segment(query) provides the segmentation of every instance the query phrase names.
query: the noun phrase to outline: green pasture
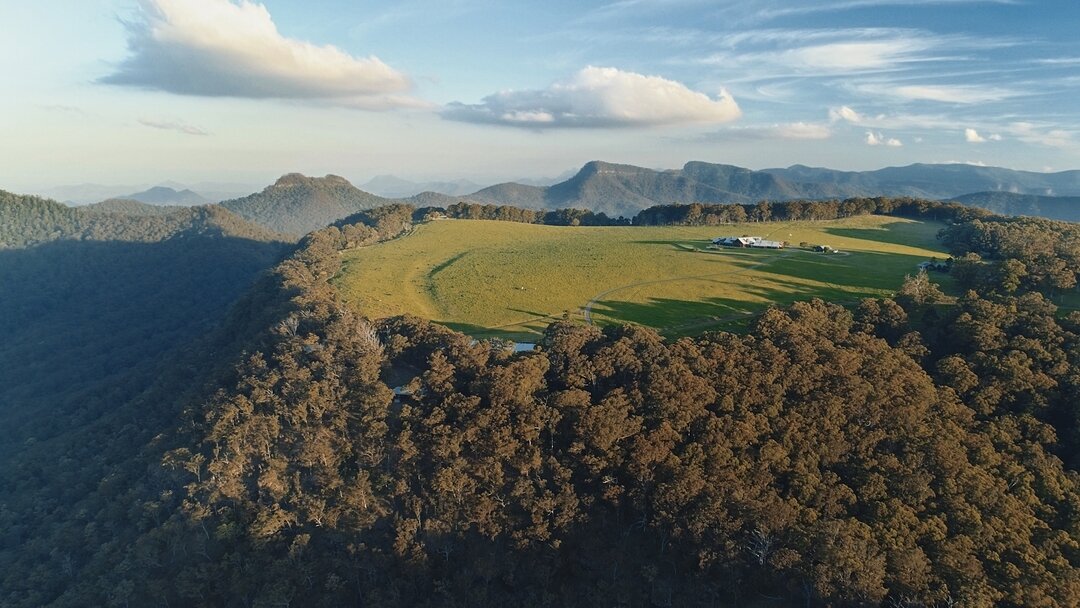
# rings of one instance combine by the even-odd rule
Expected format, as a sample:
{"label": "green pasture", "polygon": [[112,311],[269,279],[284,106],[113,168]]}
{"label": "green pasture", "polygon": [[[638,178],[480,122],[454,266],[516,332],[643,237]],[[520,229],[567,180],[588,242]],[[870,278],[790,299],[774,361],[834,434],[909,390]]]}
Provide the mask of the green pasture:
{"label": "green pasture", "polygon": [[[366,315],[375,318],[407,313],[425,317],[478,337],[535,338],[551,320],[564,316],[604,324],[631,322],[654,327],[669,335],[684,335],[745,324],[747,316],[768,306],[817,297],[845,303],[894,293],[906,274],[915,274],[918,262],[945,255],[934,237],[942,225],[875,215],[825,222],[787,222],[700,227],[562,227],[475,220],[444,220],[422,224],[407,236],[378,245],[343,252],[343,270],[333,281],[347,302]],[[750,235],[791,242],[792,247],[784,250],[708,249],[712,237]],[[798,249],[799,242],[828,245],[842,253],[824,254]],[[946,276],[933,275],[934,281],[947,282]]]}

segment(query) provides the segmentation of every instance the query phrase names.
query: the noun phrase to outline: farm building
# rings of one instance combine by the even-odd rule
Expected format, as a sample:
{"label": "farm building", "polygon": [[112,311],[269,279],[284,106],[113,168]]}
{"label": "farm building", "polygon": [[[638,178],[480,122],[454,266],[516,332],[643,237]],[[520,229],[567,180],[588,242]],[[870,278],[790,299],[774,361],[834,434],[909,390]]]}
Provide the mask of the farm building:
{"label": "farm building", "polygon": [[918,269],[926,271],[931,271],[948,272],[950,269],[950,265],[948,262],[930,261],[925,261],[918,264]]}
{"label": "farm building", "polygon": [[713,245],[718,246],[747,248],[745,247],[758,248],[781,249],[785,246],[783,242],[766,240],[761,237],[752,236],[733,237],[719,237],[712,240]]}
{"label": "farm building", "polygon": [[779,241],[775,241],[760,239],[751,244],[750,247],[756,248],[779,249],[784,248],[784,243]]}

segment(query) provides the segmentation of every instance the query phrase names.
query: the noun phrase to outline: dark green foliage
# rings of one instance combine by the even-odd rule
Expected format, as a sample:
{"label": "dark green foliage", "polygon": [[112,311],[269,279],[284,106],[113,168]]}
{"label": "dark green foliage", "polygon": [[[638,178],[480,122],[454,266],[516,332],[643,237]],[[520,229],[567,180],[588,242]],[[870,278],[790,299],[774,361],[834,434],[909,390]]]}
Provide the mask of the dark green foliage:
{"label": "dark green foliage", "polygon": [[831,220],[853,216],[874,214],[952,222],[966,222],[971,219],[991,216],[989,212],[956,204],[905,198],[876,197],[872,198],[852,198],[841,200],[791,200],[768,203],[763,201],[753,204],[708,204],[698,203],[655,206],[640,211],[633,219],[633,225],[716,225],[749,221],[786,221]]}
{"label": "dark green foliage", "polygon": [[150,204],[131,199],[109,199],[101,202],[79,207],[79,211],[86,213],[113,213],[125,215],[148,216],[157,216],[168,215],[183,210],[184,206]]}
{"label": "dark green foliage", "polygon": [[[1048,295],[1075,289],[1080,278],[1080,224],[1032,218],[1008,218],[992,216],[948,226],[940,235],[943,243],[963,262],[959,275],[962,287],[984,291],[998,291],[1008,293],[1019,291],[1038,291]],[[983,260],[990,265],[980,265]]]}

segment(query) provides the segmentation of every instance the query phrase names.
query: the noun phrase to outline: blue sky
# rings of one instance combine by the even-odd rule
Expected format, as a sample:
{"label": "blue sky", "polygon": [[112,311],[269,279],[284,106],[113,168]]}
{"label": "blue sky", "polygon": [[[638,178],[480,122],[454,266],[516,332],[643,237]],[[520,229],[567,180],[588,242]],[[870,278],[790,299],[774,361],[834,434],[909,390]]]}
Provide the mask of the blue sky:
{"label": "blue sky", "polygon": [[695,159],[759,168],[796,164],[860,170],[920,162],[970,162],[1040,171],[1080,168],[1080,4],[1072,0],[878,0],[764,1],[628,0],[609,2],[447,0],[429,1],[54,0],[34,3],[0,2],[0,67],[4,76],[0,102],[0,188],[30,192],[69,183],[138,184],[212,181],[259,185],[289,171],[341,174],[358,183],[384,172],[417,179],[461,177],[481,181],[558,175],[593,158],[670,169]]}

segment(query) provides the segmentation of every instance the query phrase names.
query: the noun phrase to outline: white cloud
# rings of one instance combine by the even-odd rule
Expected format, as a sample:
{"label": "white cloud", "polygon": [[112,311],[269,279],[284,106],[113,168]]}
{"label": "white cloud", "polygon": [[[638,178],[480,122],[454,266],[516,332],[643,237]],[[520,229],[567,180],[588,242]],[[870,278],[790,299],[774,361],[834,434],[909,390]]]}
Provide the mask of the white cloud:
{"label": "white cloud", "polygon": [[865,144],[872,146],[901,147],[903,144],[899,139],[886,137],[881,132],[866,131]]}
{"label": "white cloud", "polygon": [[919,60],[918,53],[927,50],[928,46],[923,40],[894,40],[853,42],[841,42],[797,48],[780,52],[776,56],[781,62],[800,70],[815,70],[844,72],[886,69],[900,63]]}
{"label": "white cloud", "polygon": [[876,95],[888,95],[910,100],[931,101],[958,104],[973,104],[991,102],[1013,97],[1020,96],[1019,92],[1007,89],[969,85],[907,85],[897,86],[878,84],[869,84],[856,87],[860,91]]}
{"label": "white cloud", "polygon": [[321,46],[281,36],[265,6],[246,0],[139,0],[138,19],[127,23],[129,56],[118,65],[114,73],[101,79],[102,83],[139,87],[186,95],[319,100],[367,109],[378,109],[418,104],[400,95],[411,87],[408,78],[375,57],[355,57],[333,46]]}
{"label": "white cloud", "polygon": [[209,134],[205,130],[178,120],[155,119],[149,118],[140,118],[138,122],[142,125],[156,129],[165,130],[169,130],[188,135],[204,136]]}
{"label": "white cloud", "polygon": [[830,122],[837,122],[842,120],[856,124],[861,124],[863,121],[863,117],[856,111],[848,106],[842,106],[839,108],[831,108],[829,111]]}
{"label": "white cloud", "polygon": [[830,138],[832,134],[830,127],[826,124],[799,122],[779,124],[764,126],[748,126],[732,127],[703,135],[699,139],[711,141],[754,140],[822,140]]}
{"label": "white cloud", "polygon": [[845,1],[826,2],[798,3],[794,6],[762,9],[756,14],[759,19],[769,19],[826,12],[838,12],[863,8],[890,6],[909,6],[963,4],[1016,4],[1017,0],[843,0]]}
{"label": "white cloud", "polygon": [[569,79],[539,90],[504,91],[485,97],[480,104],[450,103],[442,113],[446,119],[532,128],[589,127],[613,127],[723,123],[737,119],[742,114],[734,99],[725,91],[714,97],[690,89],[681,83],[656,76],[648,76],[616,69],[588,66]]}
{"label": "white cloud", "polygon": [[1002,141],[1002,135],[995,133],[984,137],[978,133],[974,128],[965,128],[964,133],[965,140],[969,143],[984,143],[988,141]]}
{"label": "white cloud", "polygon": [[924,114],[899,114],[889,115],[885,114],[869,115],[858,112],[847,106],[842,106],[838,108],[830,108],[829,113],[830,121],[834,123],[842,120],[857,126],[874,129],[899,130],[922,129],[955,129],[957,120],[941,114],[928,115]]}
{"label": "white cloud", "polygon": [[780,137],[786,139],[821,140],[831,138],[831,131],[827,125],[812,123],[797,122],[777,126],[773,128],[774,132]]}
{"label": "white cloud", "polygon": [[1006,131],[1025,143],[1032,143],[1052,147],[1066,147],[1072,144],[1074,133],[1062,129],[1039,125],[1028,122],[1014,122],[1005,127]]}

